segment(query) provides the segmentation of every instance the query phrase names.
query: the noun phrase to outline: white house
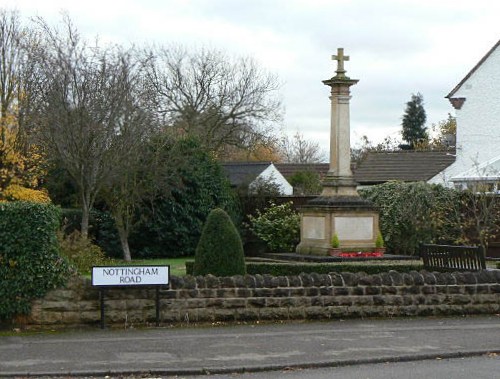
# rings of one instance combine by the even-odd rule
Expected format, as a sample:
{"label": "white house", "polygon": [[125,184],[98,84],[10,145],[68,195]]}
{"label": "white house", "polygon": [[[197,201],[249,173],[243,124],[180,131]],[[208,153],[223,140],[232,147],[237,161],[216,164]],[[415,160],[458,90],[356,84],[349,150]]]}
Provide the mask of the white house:
{"label": "white house", "polygon": [[233,187],[247,187],[250,194],[258,186],[263,183],[270,182],[274,183],[279,188],[281,195],[293,195],[293,188],[292,186],[281,173],[272,162],[230,162],[228,163],[223,163],[222,166],[226,173]]}
{"label": "white house", "polygon": [[429,183],[438,183],[459,188],[473,188],[479,182],[488,183],[495,191],[500,175],[500,39],[493,47],[446,97],[447,97],[456,110],[457,129],[456,134],[456,161],[431,179]]}

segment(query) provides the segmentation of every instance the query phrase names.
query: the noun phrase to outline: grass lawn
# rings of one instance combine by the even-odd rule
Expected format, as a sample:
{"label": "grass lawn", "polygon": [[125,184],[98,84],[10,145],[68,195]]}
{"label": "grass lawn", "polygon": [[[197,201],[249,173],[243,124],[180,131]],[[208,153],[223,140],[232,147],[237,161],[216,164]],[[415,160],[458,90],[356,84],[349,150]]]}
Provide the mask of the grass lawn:
{"label": "grass lawn", "polygon": [[121,260],[115,260],[113,264],[120,265],[170,265],[170,275],[175,276],[182,276],[186,275],[186,271],[185,262],[189,260],[194,260],[194,257],[184,257],[180,258],[165,258],[137,260],[133,260],[130,262],[125,262]]}

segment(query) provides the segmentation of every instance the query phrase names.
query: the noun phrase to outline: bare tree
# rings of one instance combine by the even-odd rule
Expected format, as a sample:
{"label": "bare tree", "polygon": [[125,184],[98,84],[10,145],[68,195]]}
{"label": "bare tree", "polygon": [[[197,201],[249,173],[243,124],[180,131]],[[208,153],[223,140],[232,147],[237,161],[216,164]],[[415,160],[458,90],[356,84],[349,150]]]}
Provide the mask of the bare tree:
{"label": "bare tree", "polygon": [[4,120],[6,117],[14,116],[19,126],[22,124],[23,115],[27,112],[26,108],[30,101],[36,94],[34,83],[34,79],[38,77],[36,65],[32,58],[34,54],[40,47],[39,37],[36,32],[23,24],[17,12],[0,9],[0,114],[0,119]]}
{"label": "bare tree", "polygon": [[386,136],[383,141],[375,145],[372,141],[371,142],[365,134],[360,139],[351,149],[351,161],[358,164],[365,159],[368,153],[373,152],[389,152],[400,151],[401,142],[396,138],[390,136]]}
{"label": "bare tree", "polygon": [[41,163],[42,157],[39,150],[28,139],[28,130],[26,130],[25,115],[28,107],[34,94],[31,90],[32,79],[36,74],[33,63],[29,58],[30,53],[36,49],[38,44],[37,37],[33,31],[23,24],[17,12],[0,9],[0,172],[0,188],[5,188],[15,179],[17,184],[26,185],[32,187],[37,187],[39,179],[43,171]]}
{"label": "bare tree", "polygon": [[154,151],[151,147],[150,138],[157,129],[155,115],[149,111],[147,105],[143,103],[144,96],[142,96],[140,83],[141,75],[140,71],[130,72],[128,94],[120,109],[116,111],[121,114],[121,122],[116,126],[117,132],[113,139],[112,154],[108,154],[106,158],[111,159],[112,169],[103,182],[101,194],[113,215],[120,239],[124,260],[131,261],[131,254],[128,239],[136,220],[137,208],[148,196],[152,196],[153,188],[157,178],[165,167],[154,166]]}
{"label": "bare tree", "polygon": [[463,222],[466,229],[468,229],[483,248],[486,254],[490,241],[495,239],[499,231],[500,209],[500,202],[497,195],[491,192],[488,183],[477,183],[472,190],[466,190],[463,195],[462,206],[465,211]]}
{"label": "bare tree", "polygon": [[136,137],[128,137],[128,129],[136,116],[132,97],[135,93],[131,77],[134,64],[132,55],[128,52],[113,46],[102,48],[97,45],[91,46],[81,38],[69,19],[64,17],[64,30],[51,29],[43,20],[39,19],[38,24],[41,34],[44,38],[43,50],[39,50],[37,56],[33,57],[37,61],[42,74],[37,83],[43,97],[37,110],[38,131],[45,145],[56,159],[60,160],[79,188],[82,205],[82,218],[81,231],[83,238],[88,236],[89,214],[97,195],[112,175],[117,163],[121,162],[127,150],[125,139],[129,142]]}
{"label": "bare tree", "polygon": [[[21,37],[23,32],[18,14],[12,11],[10,12],[0,9],[0,57],[1,61],[0,78],[0,117],[2,120],[12,111],[12,107],[15,103],[15,99],[19,96],[16,91],[19,86],[19,73],[21,66],[23,50],[21,48]],[[2,137],[4,132],[4,125],[1,125]]]}
{"label": "bare tree", "polygon": [[0,77],[0,189],[4,188],[9,184],[13,177],[13,172],[16,168],[16,155],[12,141],[16,136],[16,134],[9,116],[13,116],[17,95],[16,91],[18,87],[18,73],[21,59],[20,38],[22,33],[19,18],[17,13],[4,10],[0,10],[0,58],[1,62]]}
{"label": "bare tree", "polygon": [[211,150],[219,153],[227,146],[246,147],[258,141],[264,141],[269,138],[273,123],[281,119],[281,105],[275,94],[280,86],[276,77],[265,72],[250,58],[231,59],[219,51],[204,49],[191,53],[180,47],[167,48],[163,47],[150,52],[151,61],[147,73],[152,95],[155,99],[158,110],[172,128],[179,133],[197,136]]}
{"label": "bare tree", "polygon": [[325,153],[321,149],[317,142],[305,140],[303,135],[298,132],[291,138],[285,135],[280,142],[280,149],[284,162],[289,163],[299,163],[303,164],[308,163],[319,163],[325,160]]}

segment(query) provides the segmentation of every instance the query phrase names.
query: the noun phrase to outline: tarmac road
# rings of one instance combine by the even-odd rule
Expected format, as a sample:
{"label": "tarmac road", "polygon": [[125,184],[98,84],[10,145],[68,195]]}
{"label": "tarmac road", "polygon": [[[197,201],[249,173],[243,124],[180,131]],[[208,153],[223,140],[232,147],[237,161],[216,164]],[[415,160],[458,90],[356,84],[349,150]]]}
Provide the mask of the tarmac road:
{"label": "tarmac road", "polygon": [[312,368],[339,367],[363,364],[419,361],[426,359],[440,359],[483,356],[494,357],[500,353],[500,316],[483,316],[477,317],[443,318],[388,319],[268,324],[234,325],[221,327],[157,328],[145,329],[72,331],[63,333],[27,335],[0,337],[0,377],[15,377],[38,376],[52,377],[61,376],[116,377],[149,373],[149,377],[184,376],[210,373],[219,374]]}

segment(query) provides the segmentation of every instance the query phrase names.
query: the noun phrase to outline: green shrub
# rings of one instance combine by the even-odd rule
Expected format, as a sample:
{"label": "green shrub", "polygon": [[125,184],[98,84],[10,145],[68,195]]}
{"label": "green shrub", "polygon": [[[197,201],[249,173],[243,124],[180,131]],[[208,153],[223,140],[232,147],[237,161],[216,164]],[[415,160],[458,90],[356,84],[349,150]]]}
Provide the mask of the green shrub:
{"label": "green shrub", "polygon": [[246,272],[243,248],[241,239],[231,219],[226,212],[221,209],[214,209],[208,216],[204,227],[196,250],[193,271],[194,275],[203,275],[212,274],[218,276],[244,275]]}
{"label": "green shrub", "polygon": [[[90,213],[89,228],[89,237],[95,244],[101,248],[108,257],[121,258],[123,255],[122,249],[118,234],[114,220],[109,212],[92,209]],[[81,223],[82,213],[82,209],[66,208],[62,210],[62,223],[65,236],[66,235],[70,235],[75,231],[79,231]]]}
{"label": "green shrub", "polygon": [[215,208],[223,208],[229,213],[235,223],[239,223],[240,212],[238,201],[220,165],[209,152],[203,149],[200,143],[194,139],[189,138],[171,146],[165,146],[166,150],[176,149],[175,154],[182,163],[175,167],[171,168],[172,172],[163,176],[176,178],[179,182],[174,185],[165,184],[166,187],[172,187],[170,191],[160,193],[149,202],[143,204],[140,210],[141,220],[130,236],[129,242],[132,248],[142,257],[170,257],[193,256],[205,222],[210,211]]}
{"label": "green shrub", "polygon": [[102,249],[98,246],[92,243],[90,239],[86,238],[82,238],[79,231],[75,230],[70,234],[65,236],[61,233],[59,233],[59,239],[61,255],[67,258],[70,263],[74,265],[77,270],[80,274],[90,274],[92,266],[106,265],[110,263],[110,259],[106,257]]}
{"label": "green shrub", "polygon": [[433,185],[422,182],[414,183],[406,183],[394,181],[360,190],[360,195],[371,201],[379,208],[380,216],[380,228],[385,240],[385,245],[390,253],[409,255],[413,255],[418,251],[419,243],[457,243],[461,237],[460,219],[456,216],[460,213],[459,192],[439,185]]}
{"label": "green shrub", "polygon": [[383,248],[384,246],[384,240],[382,235],[379,231],[377,234],[377,236],[375,242],[375,247],[378,248]]}
{"label": "green shrub", "polygon": [[66,260],[59,255],[58,251],[57,232],[59,228],[60,209],[52,205],[26,202],[0,203],[0,320],[8,320],[18,314],[25,314],[29,313],[32,300],[44,296],[47,291],[64,284],[66,279],[71,271]]}
{"label": "green shrub", "polygon": [[293,186],[294,190],[294,194],[301,195],[317,195],[321,193],[322,189],[321,178],[318,172],[312,171],[298,171],[289,178],[289,183]]}
{"label": "green shrub", "polygon": [[257,216],[249,215],[250,229],[261,239],[266,242],[271,251],[280,252],[289,252],[294,250],[300,239],[300,216],[293,210],[292,203],[288,202],[277,206],[273,203],[263,212],[257,209]]}
{"label": "green shrub", "polygon": [[339,248],[340,246],[340,241],[338,237],[337,233],[334,233],[331,239],[331,243],[330,244],[332,248]]}

